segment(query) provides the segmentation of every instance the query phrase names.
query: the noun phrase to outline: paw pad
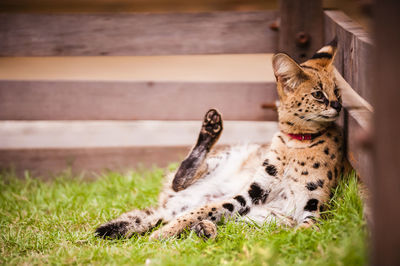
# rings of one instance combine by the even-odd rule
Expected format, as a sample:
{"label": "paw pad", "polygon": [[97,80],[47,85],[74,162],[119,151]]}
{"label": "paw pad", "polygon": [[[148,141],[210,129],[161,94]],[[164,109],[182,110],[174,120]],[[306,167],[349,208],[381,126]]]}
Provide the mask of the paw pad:
{"label": "paw pad", "polygon": [[206,114],[204,119],[203,126],[206,132],[212,135],[217,135],[218,133],[222,131],[222,120],[221,116],[218,112],[218,111],[214,109],[210,109]]}
{"label": "paw pad", "polygon": [[203,220],[196,224],[192,227],[192,230],[194,230],[198,236],[206,240],[207,239],[213,239],[216,237],[217,233],[216,227],[215,224],[210,221],[206,220]]}

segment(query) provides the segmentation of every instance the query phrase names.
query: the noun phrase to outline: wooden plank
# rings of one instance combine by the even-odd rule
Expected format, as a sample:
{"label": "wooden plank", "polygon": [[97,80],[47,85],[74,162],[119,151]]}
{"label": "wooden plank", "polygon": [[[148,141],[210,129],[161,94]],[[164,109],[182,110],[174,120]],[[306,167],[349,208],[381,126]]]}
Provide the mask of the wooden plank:
{"label": "wooden plank", "polygon": [[0,57],[0,80],[8,80],[55,81],[60,80],[81,81],[151,81],[210,82],[276,82],[272,67],[272,54],[222,54],[218,55],[186,55],[164,56],[91,56],[37,57]]}
{"label": "wooden plank", "polygon": [[276,120],[277,116],[276,111],[269,109],[262,109],[261,105],[266,102],[273,102],[277,99],[275,83],[203,82],[127,82],[65,81],[1,81],[0,86],[0,120],[197,120],[210,108],[217,108],[225,115],[225,120]]}
{"label": "wooden plank", "polygon": [[[76,175],[86,171],[88,177],[93,177],[95,173],[99,173],[104,170],[123,171],[140,166],[149,167],[153,165],[164,167],[169,164],[183,159],[196,140],[201,125],[201,121],[168,122],[164,121],[141,121],[137,122],[105,121],[42,121],[26,122],[11,121],[0,123],[0,170],[12,169],[21,177],[27,169],[36,177],[51,178],[51,176],[69,169]],[[237,144],[258,143],[262,144],[267,143],[278,130],[277,122],[225,121],[223,134],[218,142],[219,146]]]}
{"label": "wooden plank", "polygon": [[400,128],[398,113],[400,94],[399,85],[400,69],[398,65],[400,61],[400,32],[398,26],[400,22],[400,2],[392,0],[382,0],[375,3],[376,8],[374,12],[375,24],[376,49],[379,54],[375,58],[374,72],[376,79],[372,90],[375,110],[374,124],[375,128],[373,142],[374,154],[373,158],[374,166],[374,181],[371,187],[373,194],[373,206],[374,216],[372,265],[400,265],[400,231],[398,227],[400,223],[400,180],[399,176],[400,154],[400,140],[399,136]]}
{"label": "wooden plank", "polygon": [[262,53],[275,52],[277,47],[277,33],[269,29],[268,25],[277,18],[277,11],[255,11],[253,12],[226,12],[143,14],[145,13],[90,14],[0,14],[0,56],[38,56],[83,55],[87,56],[104,55],[155,55],[178,54],[208,54],[231,53]]}
{"label": "wooden plank", "polygon": [[354,168],[365,183],[369,184],[373,178],[372,169],[373,165],[372,155],[369,144],[372,133],[373,106],[369,103],[372,99],[371,95],[373,79],[371,73],[373,46],[372,42],[367,33],[358,24],[354,22],[341,11],[325,11],[325,40],[329,40],[337,36],[339,47],[335,61],[335,65],[337,69],[336,75],[337,83],[342,90],[343,102],[345,109],[345,121],[344,126],[346,137],[346,150],[349,161]]}
{"label": "wooden plank", "polygon": [[373,177],[372,174],[372,154],[368,143],[372,133],[372,129],[373,107],[355,91],[339,72],[336,68],[335,71],[336,83],[342,92],[343,105],[345,109],[344,114],[344,121],[343,125],[346,137],[346,151],[347,157],[352,166],[357,172],[364,182],[369,183]]}
{"label": "wooden plank", "polygon": [[[372,155],[369,143],[371,135],[371,130],[364,127],[355,116],[351,114],[345,109],[346,123],[345,129],[347,137],[346,140],[347,158],[352,166],[356,171],[358,175],[365,184],[370,184],[374,177],[373,174],[373,164]],[[372,121],[372,114],[367,112],[363,115],[369,117]],[[359,111],[356,112],[359,114]]]}
{"label": "wooden plank", "polygon": [[322,0],[280,0],[280,17],[279,40],[279,50],[288,54],[298,62],[302,62],[311,57],[316,51],[322,47],[323,43],[323,19]]}
{"label": "wooden plank", "polygon": [[75,176],[84,173],[85,177],[92,178],[101,173],[107,170],[118,171],[125,171],[133,169],[139,166],[148,167],[155,166],[164,167],[173,162],[176,162],[183,159],[190,150],[190,146],[185,146],[181,147],[117,147],[95,148],[87,148],[53,149],[49,148],[39,149],[0,149],[0,171],[8,171],[13,170],[20,177],[24,176],[25,171],[29,171],[35,178],[49,179],[58,174],[69,170]]}
{"label": "wooden plank", "polygon": [[370,38],[368,33],[358,24],[352,20],[341,11],[325,11],[324,21],[325,27],[325,41],[329,41],[337,35],[339,48],[336,56],[335,65],[336,67],[353,89],[365,99],[370,102],[372,101],[372,93],[373,75],[370,75],[373,64],[373,60],[372,62],[374,52],[372,40]]}
{"label": "wooden plank", "polygon": [[[28,148],[32,149],[55,148],[83,148],[128,147],[150,147],[191,146],[196,142],[202,123],[202,116],[196,121],[4,121],[0,122],[0,149],[17,149]],[[278,130],[278,122],[224,121],[224,129],[218,143],[223,145],[243,143],[264,143],[269,141]]]}
{"label": "wooden plank", "polygon": [[53,13],[57,12],[62,13],[73,13],[116,12],[175,12],[179,11],[188,12],[193,12],[219,10],[257,10],[276,9],[277,5],[276,1],[255,0],[247,0],[245,3],[240,1],[223,1],[217,2],[213,0],[190,1],[174,0],[93,0],[35,0],[33,3],[32,0],[2,0],[0,3],[0,12],[12,12],[16,13],[27,12]]}

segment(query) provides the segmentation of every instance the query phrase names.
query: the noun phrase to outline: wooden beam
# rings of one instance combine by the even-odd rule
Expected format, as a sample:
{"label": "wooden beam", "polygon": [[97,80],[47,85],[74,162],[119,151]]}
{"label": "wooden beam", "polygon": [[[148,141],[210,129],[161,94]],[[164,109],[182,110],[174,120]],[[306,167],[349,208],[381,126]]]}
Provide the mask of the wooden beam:
{"label": "wooden beam", "polygon": [[299,63],[309,59],[316,51],[322,47],[323,43],[323,19],[322,0],[280,0],[280,17],[279,40],[279,51],[287,53]]}
{"label": "wooden beam", "polygon": [[147,81],[151,82],[168,81],[191,82],[276,82],[272,67],[272,54],[219,54],[217,55],[186,55],[164,56],[74,56],[52,57],[1,57],[0,64],[0,80],[31,81]]}
{"label": "wooden beam", "polygon": [[[358,120],[354,114],[349,113],[349,111],[345,110],[346,123],[345,127],[346,141],[346,152],[348,160],[352,166],[356,171],[358,175],[365,184],[370,184],[374,177],[373,172],[373,162],[371,150],[371,133],[370,129],[366,129],[362,123]],[[372,120],[372,113],[368,112],[352,111],[362,116]]]}
{"label": "wooden beam", "polygon": [[346,137],[346,154],[349,161],[358,174],[366,184],[370,184],[373,177],[372,172],[372,166],[373,164],[370,144],[372,132],[372,127],[373,107],[357,93],[343,77],[336,68],[334,71],[336,79],[336,83],[342,92],[343,105],[345,109],[344,112],[344,129]]}
{"label": "wooden beam", "polygon": [[370,184],[373,178],[373,164],[371,149],[373,106],[370,103],[372,99],[371,95],[373,82],[373,75],[371,75],[372,59],[374,52],[374,48],[372,42],[368,34],[363,28],[348,17],[341,11],[324,11],[325,37],[326,41],[333,39],[336,35],[338,39],[338,49],[335,60],[337,83],[342,90],[343,102],[345,109],[345,123],[344,125],[347,143],[347,157],[354,168],[366,184]]}
{"label": "wooden beam", "polygon": [[179,54],[209,54],[232,53],[267,53],[277,51],[277,34],[267,26],[277,18],[277,11],[255,11],[253,12],[223,12],[147,14],[143,13],[91,14],[0,14],[0,56],[56,56],[65,55],[69,56],[122,55],[156,55]]}
{"label": "wooden beam", "polygon": [[0,12],[29,13],[81,13],[105,13],[128,12],[174,12],[179,11],[194,12],[213,10],[241,10],[245,9],[258,10],[276,9],[277,4],[276,1],[266,1],[254,0],[246,1],[246,4],[240,1],[227,1],[217,2],[214,0],[190,1],[174,0],[113,0],[59,0],[55,1],[51,0],[36,0],[33,2],[30,0],[2,0],[0,3]]}
{"label": "wooden beam", "polygon": [[70,171],[74,176],[82,174],[89,178],[93,178],[107,170],[114,171],[128,171],[140,166],[147,167],[155,166],[164,167],[173,162],[176,162],[183,159],[190,150],[191,146],[183,146],[181,147],[116,147],[94,148],[72,148],[66,149],[47,148],[37,149],[0,149],[0,171],[14,171],[18,177],[23,177],[26,171],[36,178],[50,179],[57,175],[66,171]]}
{"label": "wooden beam", "polygon": [[393,0],[380,0],[375,3],[376,9],[374,10],[376,47],[378,53],[375,57],[374,73],[376,78],[372,92],[375,111],[374,123],[375,129],[373,141],[374,154],[373,158],[374,166],[374,177],[372,186],[374,218],[372,265],[400,265],[400,231],[398,227],[400,223],[400,180],[399,176],[400,154],[400,143],[399,103],[400,95],[399,84],[400,70],[399,66],[400,58],[400,32],[398,27],[400,23],[400,2]]}
{"label": "wooden beam", "polygon": [[373,79],[374,76],[370,74],[373,66],[373,59],[374,49],[372,41],[367,32],[359,25],[341,11],[324,11],[325,37],[325,41],[332,40],[336,35],[338,39],[338,49],[335,60],[335,65],[338,70],[355,91],[362,97],[372,103]]}
{"label": "wooden beam", "polygon": [[[117,147],[153,147],[192,146],[196,141],[201,127],[202,117],[200,117],[195,121],[0,121],[0,149],[22,149],[27,148],[32,149],[55,148],[63,149],[68,148],[94,148]],[[269,141],[278,130],[277,122],[228,121],[224,121],[224,129],[218,143],[224,145],[243,143],[264,143]]]}
{"label": "wooden beam", "polygon": [[[77,175],[85,172],[90,177],[95,173],[99,173],[103,170],[124,171],[135,168],[140,165],[148,167],[155,165],[163,167],[183,159],[196,140],[201,126],[201,120],[195,121],[83,121],[14,121],[0,122],[0,170],[14,169],[18,176],[23,176],[24,171],[29,171],[36,177],[50,178],[55,174],[62,172],[68,169]],[[223,146],[243,143],[267,143],[278,130],[277,122],[224,121],[224,131],[217,145]]]}
{"label": "wooden beam", "polygon": [[262,103],[274,103],[277,99],[275,83],[205,82],[131,82],[61,81],[1,81],[0,86],[0,120],[197,120],[210,108],[216,108],[225,114],[225,120],[276,120],[277,116],[275,109],[261,109]]}

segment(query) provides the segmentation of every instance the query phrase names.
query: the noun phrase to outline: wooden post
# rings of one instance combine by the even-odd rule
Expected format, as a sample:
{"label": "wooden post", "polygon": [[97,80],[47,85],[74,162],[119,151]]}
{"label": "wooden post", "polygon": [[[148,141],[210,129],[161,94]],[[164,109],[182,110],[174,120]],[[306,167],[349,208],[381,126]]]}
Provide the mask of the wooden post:
{"label": "wooden post", "polygon": [[322,0],[280,0],[280,17],[279,40],[279,51],[287,53],[298,62],[302,62],[310,58],[316,51],[322,47],[323,43],[323,17]]}
{"label": "wooden post", "polygon": [[400,132],[399,113],[400,90],[399,86],[400,68],[400,32],[398,26],[400,22],[400,2],[396,0],[381,0],[376,2],[375,19],[376,58],[374,67],[376,78],[375,87],[373,94],[375,112],[374,157],[374,175],[372,188],[374,213],[373,248],[372,265],[400,265],[400,169]]}

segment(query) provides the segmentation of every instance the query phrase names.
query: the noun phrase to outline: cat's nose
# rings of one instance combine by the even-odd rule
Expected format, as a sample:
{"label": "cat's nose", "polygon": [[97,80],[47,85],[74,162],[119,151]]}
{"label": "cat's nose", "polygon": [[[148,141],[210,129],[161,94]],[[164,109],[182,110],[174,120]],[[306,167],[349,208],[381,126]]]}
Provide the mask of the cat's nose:
{"label": "cat's nose", "polygon": [[338,113],[341,111],[342,106],[340,102],[338,101],[331,101],[330,104],[331,107],[335,109]]}

